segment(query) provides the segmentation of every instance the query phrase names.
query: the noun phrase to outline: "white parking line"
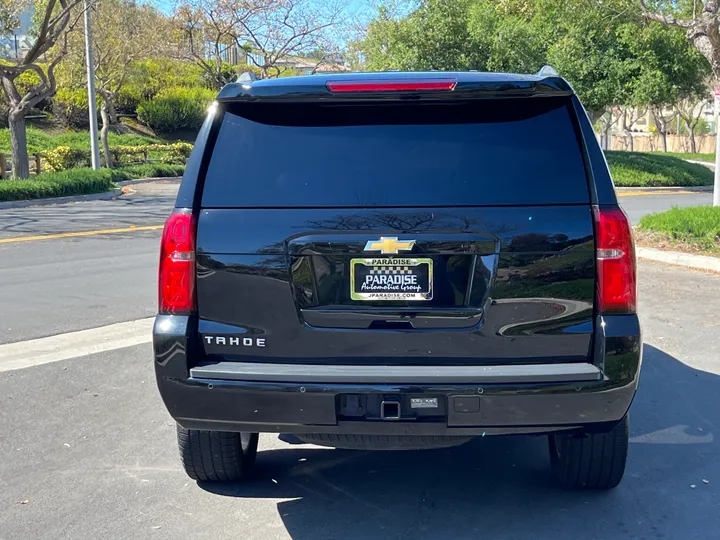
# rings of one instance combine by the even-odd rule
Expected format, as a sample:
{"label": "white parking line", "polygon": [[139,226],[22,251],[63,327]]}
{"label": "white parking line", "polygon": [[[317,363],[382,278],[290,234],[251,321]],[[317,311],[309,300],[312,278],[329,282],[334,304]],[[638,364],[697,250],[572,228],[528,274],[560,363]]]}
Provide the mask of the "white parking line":
{"label": "white parking line", "polygon": [[108,351],[150,342],[152,338],[151,332],[154,320],[152,317],[128,322],[118,323],[102,327],[20,342],[0,345],[0,372],[16,370],[106,351]]}

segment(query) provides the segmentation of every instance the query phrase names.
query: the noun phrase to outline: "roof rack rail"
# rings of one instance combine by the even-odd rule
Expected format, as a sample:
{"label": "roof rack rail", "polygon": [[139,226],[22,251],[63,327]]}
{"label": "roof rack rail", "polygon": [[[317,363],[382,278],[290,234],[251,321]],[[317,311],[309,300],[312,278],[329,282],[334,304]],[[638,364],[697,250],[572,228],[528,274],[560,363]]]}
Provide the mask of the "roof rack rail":
{"label": "roof rack rail", "polygon": [[558,77],[559,75],[555,68],[553,66],[549,65],[545,65],[538,71],[537,76],[550,77]]}
{"label": "roof rack rail", "polygon": [[237,77],[236,82],[246,83],[256,81],[257,77],[254,73],[247,71],[241,74]]}

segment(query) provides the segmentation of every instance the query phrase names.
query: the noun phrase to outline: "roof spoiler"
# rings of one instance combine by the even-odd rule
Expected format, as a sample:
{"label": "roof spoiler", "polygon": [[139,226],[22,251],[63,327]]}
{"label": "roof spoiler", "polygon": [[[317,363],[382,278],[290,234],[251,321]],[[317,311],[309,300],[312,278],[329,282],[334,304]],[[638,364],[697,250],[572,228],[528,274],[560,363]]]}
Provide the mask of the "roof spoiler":
{"label": "roof spoiler", "polygon": [[253,82],[257,80],[257,76],[254,73],[247,71],[241,74],[237,77],[235,82],[244,83],[249,83]]}
{"label": "roof spoiler", "polygon": [[559,77],[559,75],[557,71],[553,66],[549,65],[545,65],[538,71],[537,76],[542,77]]}
{"label": "roof spoiler", "polygon": [[[232,83],[226,85],[217,96],[217,101],[283,101],[288,102],[311,101],[394,101],[408,99],[482,99],[512,97],[568,96],[574,93],[569,83],[557,75],[551,67],[547,66],[537,75],[459,72],[392,73],[324,74],[258,80],[253,73],[243,73]],[[449,87],[440,92],[438,88],[429,89],[426,84],[453,84],[452,92]],[[393,91],[388,88],[377,88],[371,92],[368,86],[394,86]],[[331,86],[342,87],[343,91],[332,91]]]}

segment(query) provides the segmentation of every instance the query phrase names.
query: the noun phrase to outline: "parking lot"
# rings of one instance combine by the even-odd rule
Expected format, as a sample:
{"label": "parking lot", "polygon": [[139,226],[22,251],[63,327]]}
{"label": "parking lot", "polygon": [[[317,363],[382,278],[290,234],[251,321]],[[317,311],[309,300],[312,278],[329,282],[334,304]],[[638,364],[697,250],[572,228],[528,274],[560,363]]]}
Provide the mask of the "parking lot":
{"label": "parking lot", "polygon": [[[639,261],[640,306],[646,346],[640,389],[631,412],[631,442],[628,470],[621,487],[609,493],[563,491],[549,486],[549,462],[545,437],[483,437],[461,447],[444,450],[393,453],[344,451],[300,444],[287,437],[262,435],[257,474],[247,483],[222,486],[190,482],[179,465],[174,426],[156,391],[149,339],[136,345],[40,365],[30,360],[25,369],[3,369],[3,343],[34,344],[38,338],[151,317],[155,309],[155,271],[161,222],[173,202],[175,184],[137,186],[136,193],[118,200],[0,211],[0,280],[0,476],[0,539],[167,538],[329,539],[548,538],[625,538],[710,539],[720,537],[720,415],[720,276],[652,262]],[[655,202],[626,197],[638,212]]]}
{"label": "parking lot", "polygon": [[197,484],[186,478],[178,462],[173,423],[162,405],[154,385],[149,343],[0,374],[0,412],[4,434],[0,442],[0,539],[53,538],[181,538],[317,539],[558,538],[628,538],[709,539],[720,529],[720,419],[720,333],[718,327],[720,277],[643,261],[639,266],[641,305],[646,345],[641,387],[631,412],[632,435],[628,470],[622,486],[610,493],[568,492],[549,487],[546,439],[542,437],[481,438],[463,446],[445,450],[394,453],[341,451],[285,442],[273,435],[262,436],[257,475],[249,483],[224,486]]}

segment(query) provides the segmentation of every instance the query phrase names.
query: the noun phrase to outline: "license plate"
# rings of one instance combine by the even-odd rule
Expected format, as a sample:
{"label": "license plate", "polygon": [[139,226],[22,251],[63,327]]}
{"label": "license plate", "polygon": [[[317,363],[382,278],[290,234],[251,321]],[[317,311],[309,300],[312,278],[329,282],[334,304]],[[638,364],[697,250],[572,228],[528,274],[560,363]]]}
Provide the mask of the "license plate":
{"label": "license plate", "polygon": [[376,301],[423,301],[432,299],[432,259],[426,258],[360,258],[351,260],[351,299],[355,300]]}

